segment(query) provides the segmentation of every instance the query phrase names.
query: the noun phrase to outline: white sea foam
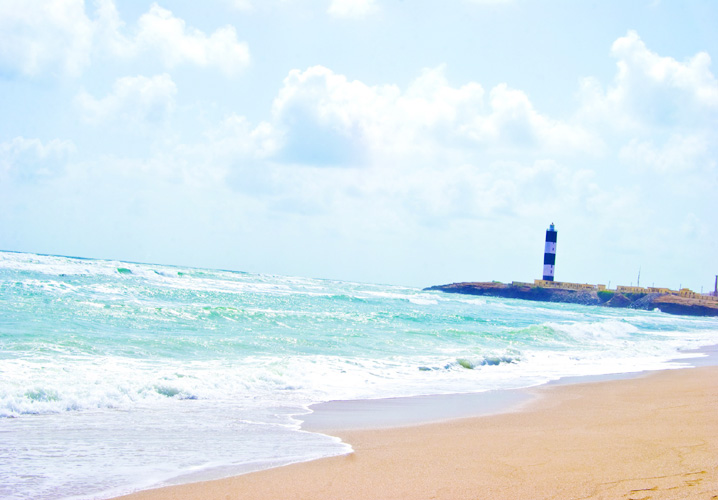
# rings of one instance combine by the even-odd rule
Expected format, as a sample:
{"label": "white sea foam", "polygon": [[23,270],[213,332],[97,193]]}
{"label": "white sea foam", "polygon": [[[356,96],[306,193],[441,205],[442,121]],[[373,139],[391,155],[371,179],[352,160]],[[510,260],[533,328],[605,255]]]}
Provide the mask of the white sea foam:
{"label": "white sea foam", "polygon": [[[653,312],[608,309],[445,294],[408,288],[148,265],[0,252],[0,417],[0,456],[13,456],[15,460],[0,462],[0,498],[68,498],[78,494],[104,496],[181,477],[229,474],[260,467],[346,452],[348,448],[330,437],[300,432],[296,418],[313,403],[337,399],[375,398],[480,391],[532,386],[565,376],[617,373],[679,366],[680,350],[714,343],[718,328],[716,319],[675,317]],[[202,435],[204,456],[185,437]]]}

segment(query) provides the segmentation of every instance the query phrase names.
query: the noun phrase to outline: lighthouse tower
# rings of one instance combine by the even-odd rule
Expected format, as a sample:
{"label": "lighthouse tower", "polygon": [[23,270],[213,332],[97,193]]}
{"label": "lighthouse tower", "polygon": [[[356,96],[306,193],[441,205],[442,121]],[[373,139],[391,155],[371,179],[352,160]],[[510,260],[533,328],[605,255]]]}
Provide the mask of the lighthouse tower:
{"label": "lighthouse tower", "polygon": [[554,227],[554,223],[551,223],[550,227],[546,232],[546,236],[543,271],[543,280],[550,281],[554,281],[555,262],[556,254],[557,232]]}

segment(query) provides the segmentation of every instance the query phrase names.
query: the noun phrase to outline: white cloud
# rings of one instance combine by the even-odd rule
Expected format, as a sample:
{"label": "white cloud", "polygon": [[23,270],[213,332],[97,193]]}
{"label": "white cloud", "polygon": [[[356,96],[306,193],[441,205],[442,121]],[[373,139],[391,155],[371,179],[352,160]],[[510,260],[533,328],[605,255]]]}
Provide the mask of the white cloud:
{"label": "white cloud", "polygon": [[686,92],[697,104],[714,107],[718,106],[718,83],[710,71],[710,56],[702,51],[682,64],[671,57],[663,57],[649,50],[635,31],[629,31],[627,35],[616,40],[612,46],[611,52],[613,56],[619,59],[619,73],[617,78],[618,86],[626,91],[635,92],[636,88],[627,89],[632,84],[648,84],[652,86],[661,86]]}
{"label": "white cloud", "polygon": [[328,9],[328,13],[334,17],[341,18],[362,19],[377,12],[378,8],[376,0],[332,0]]}
{"label": "white cloud", "polygon": [[[568,152],[593,153],[598,142],[588,131],[538,113],[525,94],[500,84],[486,97],[483,87],[473,82],[456,88],[447,81],[442,67],[426,70],[404,90],[394,85],[370,86],[317,65],[304,71],[291,70],[273,104],[273,123],[267,125],[272,146],[263,158],[278,159],[279,163],[270,163],[253,173],[263,178],[262,193],[269,192],[272,210],[334,218],[369,233],[389,233],[399,227],[442,223],[452,220],[474,220],[505,215],[527,216],[567,206],[592,213],[608,199],[589,169],[573,168],[561,161],[541,158],[548,154],[561,157]],[[231,120],[242,132],[228,137],[248,137],[253,128],[236,116]],[[257,148],[256,143],[237,141],[237,147]],[[359,166],[363,168],[325,169],[329,166]],[[243,148],[237,158],[248,158],[248,152]]]}
{"label": "white cloud", "polygon": [[108,54],[115,56],[129,57],[133,55],[134,50],[132,42],[123,34],[126,30],[126,25],[121,18],[116,6],[114,0],[95,0],[94,39],[96,45],[95,49],[96,54]]}
{"label": "white cloud", "polygon": [[712,155],[708,140],[704,137],[691,135],[687,136],[679,134],[673,134],[664,143],[656,144],[652,141],[641,141],[637,139],[633,139],[619,151],[619,156],[624,163],[628,165],[662,174],[684,174],[691,171],[695,172],[708,171],[716,166],[716,161]]}
{"label": "white cloud", "polygon": [[426,70],[404,91],[393,85],[369,86],[359,81],[352,81],[321,66],[316,66],[303,71],[291,71],[274,103],[273,111],[278,128],[285,130],[286,156],[299,162],[319,164],[361,164],[372,158],[438,158],[454,152],[473,155],[479,151],[506,154],[512,151],[551,152],[563,155],[578,152],[594,153],[600,149],[601,141],[576,124],[552,119],[537,112],[526,95],[503,84],[492,89],[486,103],[484,89],[476,82],[453,88],[445,78],[442,67]]}
{"label": "white cloud", "polygon": [[278,137],[270,123],[263,122],[254,128],[244,116],[233,114],[224,119],[218,126],[205,134],[211,149],[231,158],[266,158],[272,155],[278,148]]}
{"label": "white cloud", "polygon": [[22,180],[27,180],[50,176],[59,169],[66,160],[75,150],[75,146],[71,141],[56,139],[43,143],[40,139],[34,138],[29,139],[20,136],[0,144],[0,178],[7,176]]}
{"label": "white cloud", "polygon": [[285,79],[283,87],[272,105],[274,118],[285,132],[285,150],[288,158],[301,162],[319,164],[338,164],[355,163],[366,147],[374,120],[374,113],[379,112],[378,107],[386,107],[380,102],[383,94],[395,94],[393,87],[371,88],[361,82],[350,82],[342,75],[337,75],[327,68],[316,66],[304,71],[292,70]]}
{"label": "white cloud", "polygon": [[691,203],[718,186],[718,164],[716,160],[718,139],[718,82],[710,70],[710,57],[704,51],[682,61],[660,55],[648,49],[636,32],[630,31],[612,44],[611,55],[617,59],[617,71],[613,82],[604,88],[596,79],[584,79],[580,90],[581,107],[578,113],[579,121],[602,136],[612,149],[620,165],[636,177],[654,174],[648,184],[654,196],[669,195]]}
{"label": "white cloud", "polygon": [[[528,215],[569,204],[591,212],[591,201],[603,194],[589,170],[571,169],[566,163],[533,157],[511,160],[503,146],[495,146],[488,140],[479,143],[462,132],[479,115],[490,122],[497,109],[517,107],[532,112],[514,117],[536,128],[548,123],[548,134],[555,133],[555,122],[537,113],[522,93],[510,94],[506,105],[484,103],[484,88],[474,83],[455,88],[446,81],[442,68],[426,70],[404,91],[393,85],[369,86],[319,66],[290,72],[274,103],[272,121],[255,125],[243,116],[232,114],[204,134],[204,141],[170,148],[159,164],[173,165],[170,170],[187,185],[222,186],[225,182],[237,191],[253,197],[268,212],[327,218],[376,235],[394,232],[397,227],[438,224],[451,220],[474,220],[505,215]],[[539,133],[531,151],[542,153],[541,141],[547,140]],[[363,168],[321,168],[325,165],[359,165]]]}
{"label": "white cloud", "polygon": [[540,114],[533,106],[525,92],[509,88],[506,84],[500,84],[491,90],[489,101],[489,112],[485,114],[478,114],[462,128],[463,132],[476,141],[490,147],[522,148],[530,150],[556,153],[582,151],[587,152],[598,152],[601,147],[600,139],[573,123],[563,122]]}
{"label": "white cloud", "polygon": [[167,154],[167,162],[172,164],[175,172],[180,171],[185,183],[191,185],[212,186],[218,189],[225,186],[225,181],[241,191],[248,185],[253,188],[266,183],[270,176],[265,160],[276,152],[278,140],[275,130],[269,123],[263,122],[254,127],[244,116],[233,114],[224,119],[217,125],[203,134],[203,140],[195,143],[176,145]]}
{"label": "white cloud", "polygon": [[155,52],[159,55],[163,64],[168,68],[187,63],[199,66],[214,66],[230,76],[249,65],[250,56],[247,44],[238,41],[236,31],[232,26],[221,27],[208,36],[200,30],[187,27],[185,21],[174,16],[170,11],[153,4],[148,12],[142,15],[138,22],[138,32],[133,42],[135,51]]}
{"label": "white cloud", "polygon": [[96,123],[108,120],[123,119],[135,122],[159,122],[167,118],[170,113],[174,110],[177,91],[176,85],[168,74],[162,74],[150,78],[143,76],[120,78],[115,82],[111,93],[105,97],[98,99],[84,91],[77,95],[76,102],[86,120]]}
{"label": "white cloud", "polygon": [[27,76],[36,76],[47,72],[78,77],[94,58],[107,56],[134,59],[151,55],[165,68],[172,68],[184,64],[216,68],[227,75],[233,75],[246,67],[251,60],[248,44],[239,41],[234,27],[226,25],[209,34],[189,26],[170,11],[154,4],[139,19],[136,26],[128,30],[120,17],[113,0],[96,0],[94,14],[91,19],[85,11],[85,3],[81,0],[4,0],[0,5],[0,66]]}
{"label": "white cloud", "polygon": [[684,62],[680,62],[670,57],[661,56],[649,50],[635,31],[629,31],[627,35],[616,40],[612,46],[611,53],[617,60],[617,74],[612,84],[605,89],[595,78],[587,78],[582,81],[581,95],[583,104],[581,114],[587,121],[602,122],[623,131],[639,132],[648,128],[665,127],[681,125],[689,126],[704,125],[706,121],[712,121],[718,107],[718,82],[710,70],[710,56],[702,51]]}
{"label": "white cloud", "polygon": [[4,67],[27,76],[35,76],[45,72],[60,74],[78,75],[89,63],[93,34],[93,23],[86,15],[83,0],[3,0],[0,4],[0,67]]}

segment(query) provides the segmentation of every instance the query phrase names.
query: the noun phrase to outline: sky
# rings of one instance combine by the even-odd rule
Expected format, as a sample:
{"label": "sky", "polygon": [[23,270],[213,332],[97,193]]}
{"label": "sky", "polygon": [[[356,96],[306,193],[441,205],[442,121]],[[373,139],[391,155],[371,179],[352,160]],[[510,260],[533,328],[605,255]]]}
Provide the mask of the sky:
{"label": "sky", "polygon": [[610,285],[640,285],[712,291],[718,268],[718,82],[713,58],[718,57],[718,1],[432,0],[122,0],[0,0],[0,249],[6,250],[422,287],[460,281],[531,281],[542,276],[545,231],[552,222],[558,231],[556,280]]}

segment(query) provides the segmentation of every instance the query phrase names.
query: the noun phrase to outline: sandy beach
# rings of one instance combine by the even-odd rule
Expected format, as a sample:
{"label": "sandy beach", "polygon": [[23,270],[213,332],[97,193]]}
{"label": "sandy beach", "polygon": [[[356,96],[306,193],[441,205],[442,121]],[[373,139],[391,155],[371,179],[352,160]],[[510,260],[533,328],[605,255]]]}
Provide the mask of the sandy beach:
{"label": "sandy beach", "polygon": [[355,453],[218,480],[144,491],[120,498],[126,500],[185,499],[484,499],[521,498],[544,499],[718,499],[718,366],[655,372],[634,379],[539,387],[530,391],[539,397],[508,413],[407,427],[331,432],[352,445]]}

